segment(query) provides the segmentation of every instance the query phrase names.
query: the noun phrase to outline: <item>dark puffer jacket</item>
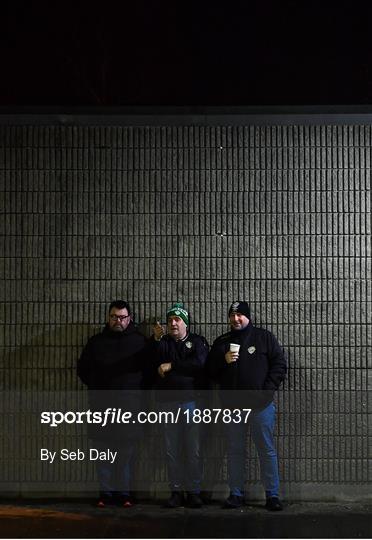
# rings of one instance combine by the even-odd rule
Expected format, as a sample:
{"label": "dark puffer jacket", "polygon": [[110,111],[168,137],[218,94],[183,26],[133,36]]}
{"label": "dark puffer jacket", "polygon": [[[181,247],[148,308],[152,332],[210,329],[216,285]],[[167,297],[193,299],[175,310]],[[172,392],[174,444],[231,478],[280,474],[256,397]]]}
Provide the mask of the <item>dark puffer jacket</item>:
{"label": "dark puffer jacket", "polygon": [[[287,367],[284,351],[273,334],[267,330],[255,327],[250,322],[245,330],[239,331],[231,331],[217,338],[213,344],[208,359],[207,366],[209,375],[218,382],[221,390],[221,399],[225,407],[245,407],[255,409],[262,409],[272,401],[274,393],[279,387],[286,375]],[[230,347],[230,343],[240,344],[239,357],[237,362],[227,363],[224,356]]]}

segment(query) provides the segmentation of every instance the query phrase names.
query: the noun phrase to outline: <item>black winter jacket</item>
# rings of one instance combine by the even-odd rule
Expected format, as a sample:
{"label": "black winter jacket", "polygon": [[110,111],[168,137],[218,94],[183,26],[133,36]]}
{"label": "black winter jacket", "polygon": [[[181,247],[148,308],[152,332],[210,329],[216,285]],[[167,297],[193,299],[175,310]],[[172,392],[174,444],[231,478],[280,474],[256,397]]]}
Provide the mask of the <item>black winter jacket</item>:
{"label": "black winter jacket", "polygon": [[[286,375],[287,367],[284,351],[273,334],[267,330],[253,326],[250,321],[247,328],[241,331],[231,331],[216,339],[209,354],[207,365],[209,375],[220,384],[222,402],[226,406],[246,407],[254,409],[262,409],[272,401],[274,393],[279,387]],[[230,347],[230,343],[240,343],[239,357],[237,361],[229,364],[225,361],[225,355]]]}
{"label": "black winter jacket", "polygon": [[[143,373],[145,366],[145,349],[146,339],[137,329],[134,324],[130,323],[124,332],[112,332],[107,325],[102,332],[91,337],[82,352],[77,364],[77,372],[79,377],[88,388],[89,406],[93,411],[103,411],[108,408],[132,412],[135,416],[143,407]],[[88,424],[88,430],[89,436],[94,439],[105,440],[122,440],[139,436],[142,427],[136,422],[128,425],[113,423],[102,428],[99,424]]]}
{"label": "black winter jacket", "polygon": [[177,341],[168,335],[163,336],[159,342],[153,340],[153,358],[152,363],[156,370],[161,364],[170,362],[172,366],[171,370],[165,374],[163,379],[156,371],[155,380],[156,397],[160,401],[172,401],[187,402],[195,399],[197,391],[205,387],[206,378],[205,365],[209,348],[208,344],[204,337],[190,333],[183,340]]}
{"label": "black winter jacket", "polygon": [[107,325],[102,332],[91,337],[82,352],[77,364],[77,373],[83,383],[87,385],[89,389],[104,390],[140,389],[142,380],[142,372],[144,368],[144,348],[147,340],[137,329],[134,324],[130,323],[124,332],[112,332]]}

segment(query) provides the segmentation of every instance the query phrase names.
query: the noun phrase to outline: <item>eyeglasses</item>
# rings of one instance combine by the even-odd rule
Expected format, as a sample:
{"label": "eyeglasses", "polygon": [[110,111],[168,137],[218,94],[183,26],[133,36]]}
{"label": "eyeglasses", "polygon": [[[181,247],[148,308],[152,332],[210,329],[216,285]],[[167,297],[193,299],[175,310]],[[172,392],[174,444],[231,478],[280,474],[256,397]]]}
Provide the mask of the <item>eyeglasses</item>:
{"label": "eyeglasses", "polygon": [[131,316],[129,315],[124,316],[120,315],[110,315],[110,319],[115,322],[119,321],[122,322],[126,320],[126,319]]}

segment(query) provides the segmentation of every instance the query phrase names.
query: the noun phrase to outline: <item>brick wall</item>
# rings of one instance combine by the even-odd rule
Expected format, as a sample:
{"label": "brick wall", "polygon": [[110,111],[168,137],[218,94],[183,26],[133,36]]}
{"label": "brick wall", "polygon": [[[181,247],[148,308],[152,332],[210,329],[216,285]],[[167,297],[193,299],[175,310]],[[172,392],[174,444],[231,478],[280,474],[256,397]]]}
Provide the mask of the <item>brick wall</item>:
{"label": "brick wall", "polygon": [[[371,378],[372,338],[371,315],[371,127],[367,125],[275,125],[275,117],[271,125],[208,125],[208,117],[197,125],[189,125],[186,117],[176,125],[159,125],[159,119],[152,125],[98,126],[38,124],[0,126],[1,235],[0,240],[1,294],[1,377],[3,390],[74,391],[85,392],[75,376],[76,360],[85,341],[104,323],[106,304],[113,298],[125,298],[133,305],[137,322],[154,315],[163,315],[172,301],[183,300],[190,312],[194,329],[206,336],[209,342],[226,330],[227,308],[231,300],[246,299],[251,303],[255,322],[273,331],[289,353],[290,374],[279,396],[278,446],[285,492],[301,498],[336,493],[358,497],[372,479],[368,450],[371,444],[369,382]],[[16,447],[3,438],[3,478],[13,479],[8,469]],[[17,442],[24,453],[36,444],[32,432]],[[258,481],[256,457],[250,461],[250,480]],[[77,474],[71,479],[66,471],[68,485],[85,480]],[[154,469],[153,483],[159,481]]]}

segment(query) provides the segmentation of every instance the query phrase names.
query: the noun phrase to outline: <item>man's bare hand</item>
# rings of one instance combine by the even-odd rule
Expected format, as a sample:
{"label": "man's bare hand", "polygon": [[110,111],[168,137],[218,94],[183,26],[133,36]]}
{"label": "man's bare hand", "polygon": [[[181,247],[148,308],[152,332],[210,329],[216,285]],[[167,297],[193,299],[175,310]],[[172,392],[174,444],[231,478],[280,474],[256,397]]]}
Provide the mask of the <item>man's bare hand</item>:
{"label": "man's bare hand", "polygon": [[165,331],[163,327],[158,320],[155,325],[152,326],[154,337],[156,341],[160,341],[160,340],[165,333]]}
{"label": "man's bare hand", "polygon": [[236,362],[239,356],[239,353],[237,352],[228,351],[225,355],[225,359],[228,364],[235,362]]}
{"label": "man's bare hand", "polygon": [[160,376],[164,378],[166,373],[170,371],[172,366],[171,363],[162,363],[158,368],[158,372]]}

